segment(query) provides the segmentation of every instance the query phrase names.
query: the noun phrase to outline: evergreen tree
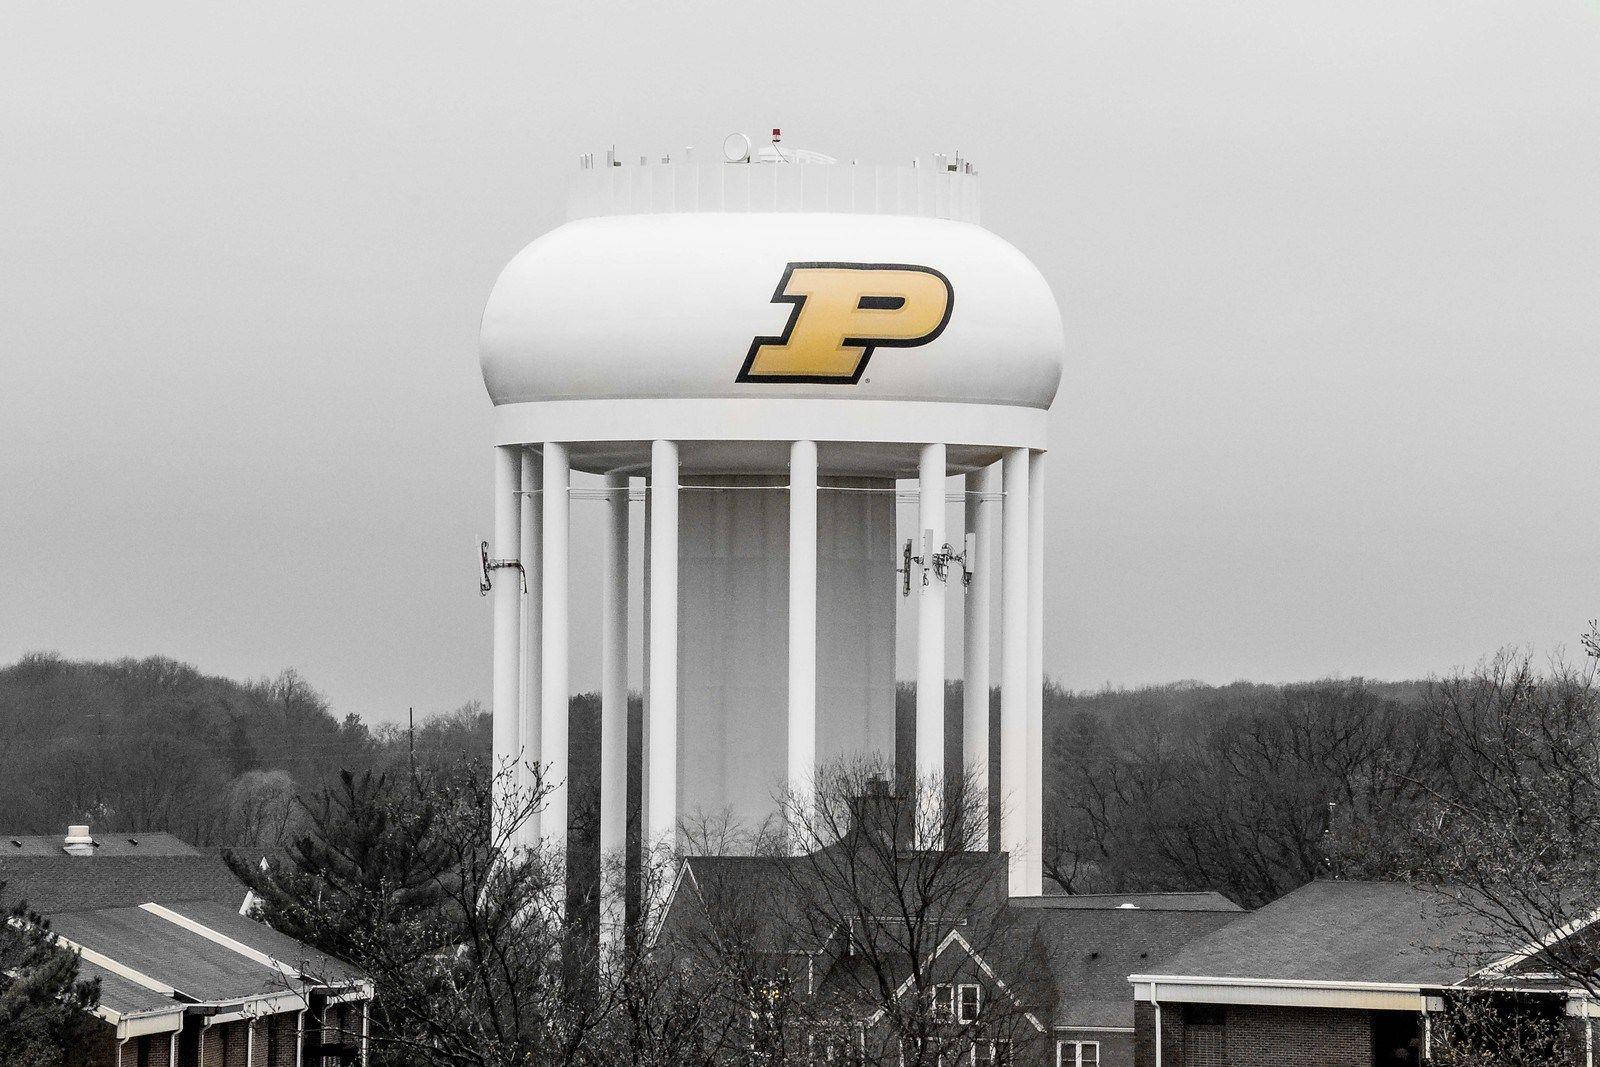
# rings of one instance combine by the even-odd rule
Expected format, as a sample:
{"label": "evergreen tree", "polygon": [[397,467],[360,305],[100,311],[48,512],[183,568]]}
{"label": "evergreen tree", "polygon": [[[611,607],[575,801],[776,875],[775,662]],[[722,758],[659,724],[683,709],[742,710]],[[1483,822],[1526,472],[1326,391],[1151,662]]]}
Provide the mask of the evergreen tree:
{"label": "evergreen tree", "polygon": [[[363,967],[372,954],[370,931],[405,927],[414,919],[436,913],[444,896],[442,881],[450,872],[452,859],[435,832],[440,810],[419,782],[400,782],[386,774],[343,771],[337,788],[326,789],[314,802],[299,801],[311,828],[289,846],[287,858],[263,863],[232,850],[224,855],[230,867],[257,896],[260,917],[280,932]],[[419,952],[434,951],[435,945],[420,945]]]}
{"label": "evergreen tree", "polygon": [[88,1048],[99,1022],[90,1013],[99,1001],[99,979],[80,980],[78,955],[60,947],[46,920],[19,903],[8,911],[0,930],[0,1062],[12,1067],[72,1067],[79,1061],[77,1052]]}

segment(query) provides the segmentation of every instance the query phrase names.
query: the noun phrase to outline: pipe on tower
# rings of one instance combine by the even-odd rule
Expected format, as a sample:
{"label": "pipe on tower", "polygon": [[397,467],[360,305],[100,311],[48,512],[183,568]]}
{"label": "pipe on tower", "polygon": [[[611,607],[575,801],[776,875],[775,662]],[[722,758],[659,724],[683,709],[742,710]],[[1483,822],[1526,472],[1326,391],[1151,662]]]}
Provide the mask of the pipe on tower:
{"label": "pipe on tower", "polygon": [[963,764],[970,796],[963,798],[963,811],[974,819],[974,825],[963,827],[965,843],[976,849],[987,849],[990,836],[988,824],[990,708],[991,609],[999,470],[997,463],[966,475],[964,497],[965,531],[973,535],[973,559],[966,561],[973,574],[967,590],[964,615],[963,696]]}

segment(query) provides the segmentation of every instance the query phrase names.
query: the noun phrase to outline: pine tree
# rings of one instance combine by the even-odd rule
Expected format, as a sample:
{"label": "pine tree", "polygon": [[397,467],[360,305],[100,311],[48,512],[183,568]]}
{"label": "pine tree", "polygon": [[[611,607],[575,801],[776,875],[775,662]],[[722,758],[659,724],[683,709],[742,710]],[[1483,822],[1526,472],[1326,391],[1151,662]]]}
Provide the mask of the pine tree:
{"label": "pine tree", "polygon": [[[449,875],[452,860],[435,833],[440,810],[417,784],[367,772],[359,776],[344,770],[338,787],[326,790],[314,802],[300,802],[310,823],[309,832],[291,843],[286,861],[260,863],[231,850],[224,858],[260,901],[258,916],[279,931],[337,957],[365,967],[378,946],[371,945],[371,931],[398,928],[438,911],[443,895],[441,880]],[[393,951],[393,943],[383,946],[385,955]]]}
{"label": "pine tree", "polygon": [[6,913],[0,932],[0,1062],[12,1067],[70,1067],[77,1062],[74,1051],[88,1049],[99,1022],[90,1013],[99,1001],[99,979],[80,980],[78,955],[60,946],[47,921],[19,902]]}

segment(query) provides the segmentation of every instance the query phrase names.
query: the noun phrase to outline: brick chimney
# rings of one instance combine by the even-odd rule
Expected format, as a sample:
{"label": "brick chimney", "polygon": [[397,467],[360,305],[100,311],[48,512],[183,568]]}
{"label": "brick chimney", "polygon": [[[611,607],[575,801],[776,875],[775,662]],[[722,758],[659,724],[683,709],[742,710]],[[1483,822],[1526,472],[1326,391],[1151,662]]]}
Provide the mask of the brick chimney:
{"label": "brick chimney", "polygon": [[869,835],[884,841],[892,841],[896,848],[909,847],[912,825],[911,812],[902,810],[901,800],[894,795],[888,782],[882,778],[872,778],[866,784],[865,793],[851,800],[852,833]]}

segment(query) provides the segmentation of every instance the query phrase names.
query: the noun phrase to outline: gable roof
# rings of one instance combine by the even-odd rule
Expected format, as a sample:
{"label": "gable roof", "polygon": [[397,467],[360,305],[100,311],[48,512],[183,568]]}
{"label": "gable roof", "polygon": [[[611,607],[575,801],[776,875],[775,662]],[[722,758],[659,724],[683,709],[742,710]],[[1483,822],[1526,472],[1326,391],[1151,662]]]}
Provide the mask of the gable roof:
{"label": "gable roof", "polygon": [[[940,952],[946,951],[958,930],[960,946],[1046,1025],[1123,1029],[1133,1027],[1134,1006],[1127,977],[1239,918],[1244,909],[1215,892],[1025,897],[1004,897],[1007,857],[1002,853],[975,853],[955,861],[975,864],[1001,904],[974,930],[965,923],[940,938]],[[826,935],[796,920],[807,859],[780,857],[691,857],[684,860],[683,875],[666,917],[672,925],[708,919],[731,913],[738,920],[765,919],[761,947],[771,951],[817,951]],[[818,991],[848,997],[854,990],[873,984],[854,971],[861,965],[850,957],[841,957],[820,976]],[[910,974],[910,959],[886,961]]]}
{"label": "gable roof", "polygon": [[1486,962],[1505,954],[1488,949],[1464,959],[1460,946],[1473,944],[1471,919],[1446,891],[1433,887],[1387,882],[1315,881],[1174,952],[1156,967],[1136,968],[1150,975],[1252,979],[1279,981],[1388,983],[1422,986],[1450,985],[1467,978]]}
{"label": "gable roof", "polygon": [[246,891],[219,856],[192,852],[188,855],[7,855],[0,850],[0,904],[10,906],[21,900],[48,920],[65,947],[80,952],[81,976],[101,978],[100,1015],[118,1027],[119,1036],[177,1029],[190,1007],[275,1012],[303,1007],[309,989],[323,988],[369,996],[370,983],[359,971],[239,913]]}

